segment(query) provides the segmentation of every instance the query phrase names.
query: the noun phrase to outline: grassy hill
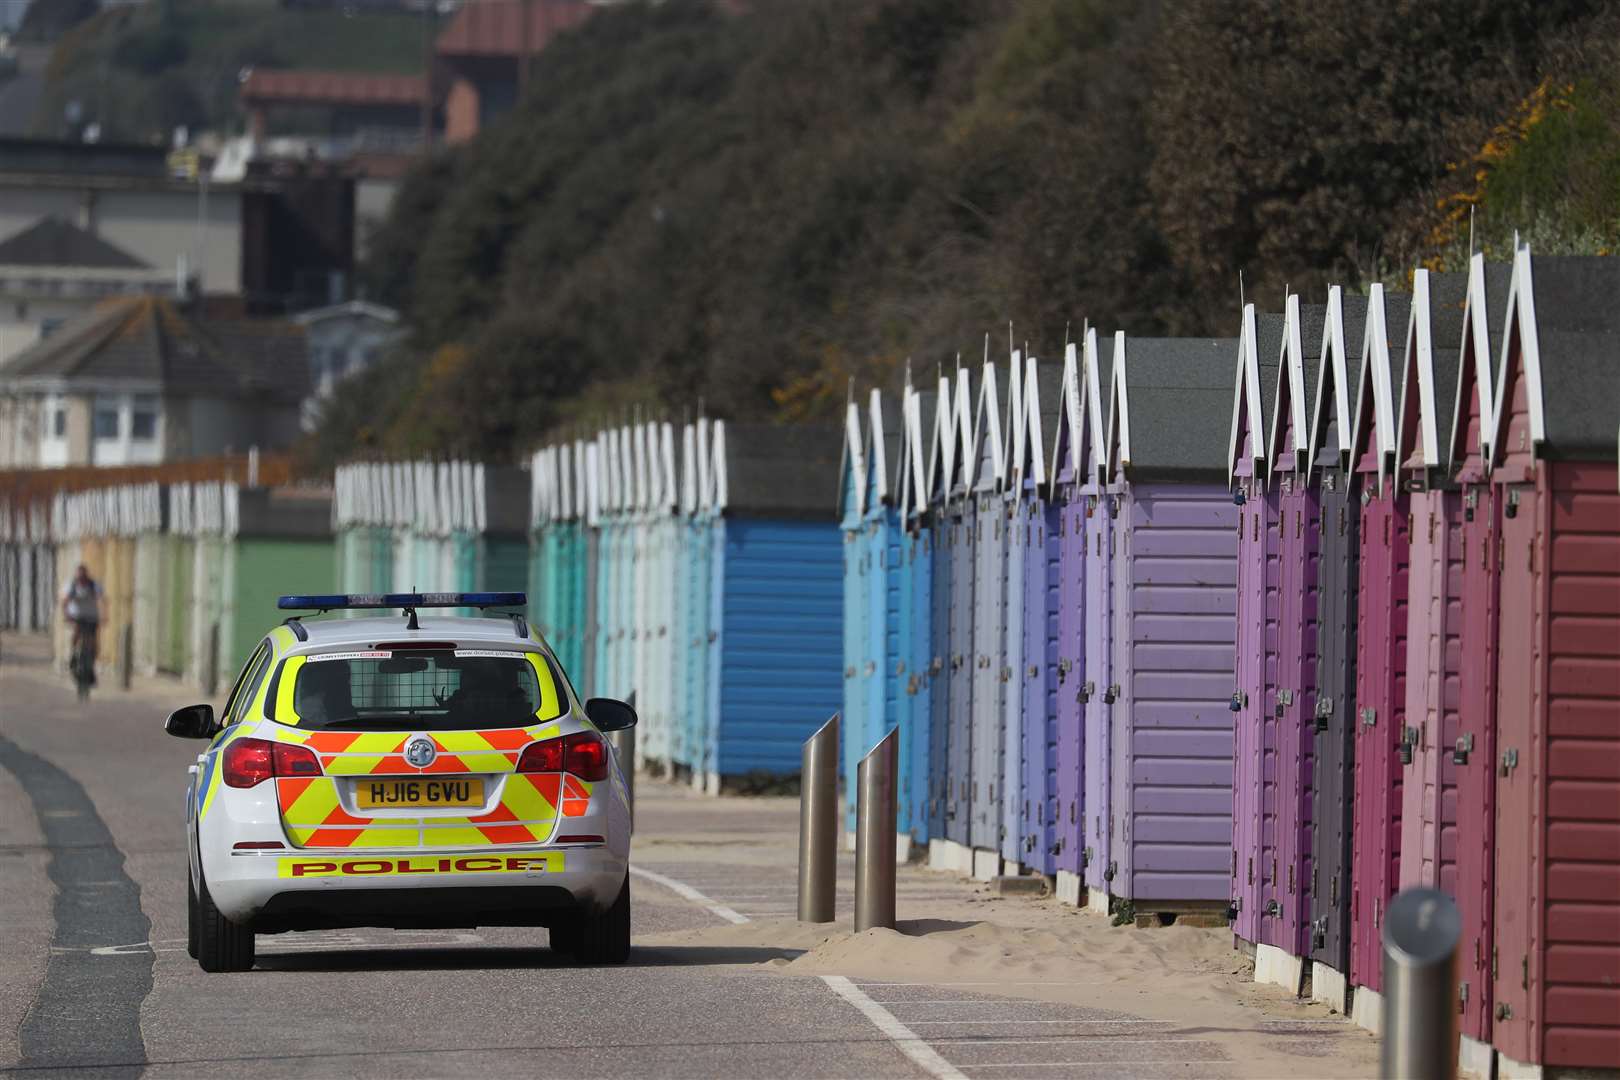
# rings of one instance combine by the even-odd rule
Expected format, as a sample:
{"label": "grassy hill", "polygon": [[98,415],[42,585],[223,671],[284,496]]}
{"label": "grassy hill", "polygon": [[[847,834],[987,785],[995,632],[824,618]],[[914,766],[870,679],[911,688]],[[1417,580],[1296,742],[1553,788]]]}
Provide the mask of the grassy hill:
{"label": "grassy hill", "polygon": [[166,138],[176,125],[229,130],[237,129],[236,89],[242,69],[253,66],[409,73],[423,70],[425,37],[437,32],[433,17],[404,13],[285,9],[270,0],[154,0],[148,3],[107,9],[61,36],[47,72],[47,88],[34,122],[37,133],[54,134],[62,129],[65,104],[79,100],[87,118],[101,118],[103,137],[142,141]]}
{"label": "grassy hill", "polygon": [[1456,260],[1458,199],[1473,207],[1481,239],[1534,224],[1542,247],[1599,250],[1620,219],[1614,129],[1616,16],[1599,0],[1432,0],[1422,5],[1369,5],[1352,0],[1264,6],[1241,0],[755,0],[747,16],[724,18],[696,0],[609,10],[543,52],[520,110],[470,144],[422,164],[371,249],[372,294],[405,308],[414,333],[404,357],[343,395],[313,449],[326,458],[367,450],[513,455],[544,435],[639,407],[678,416],[702,403],[717,415],[830,416],[842,405],[849,379],[894,381],[908,362],[921,378],[1007,332],[1051,358],[1084,322],[1138,333],[1232,333],[1240,271],[1250,294],[1280,304],[1285,284],[1312,297],[1330,282],[1402,281],[1411,265]]}

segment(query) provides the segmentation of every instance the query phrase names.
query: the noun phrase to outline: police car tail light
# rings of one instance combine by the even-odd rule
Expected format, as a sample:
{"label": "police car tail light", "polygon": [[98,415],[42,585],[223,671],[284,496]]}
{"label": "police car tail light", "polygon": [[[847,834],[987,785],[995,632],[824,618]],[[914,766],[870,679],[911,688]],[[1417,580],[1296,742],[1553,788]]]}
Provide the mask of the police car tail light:
{"label": "police car tail light", "polygon": [[516,770],[521,773],[544,772],[568,772],[584,780],[599,781],[608,778],[607,746],[599,736],[589,731],[533,743],[522,752]]}
{"label": "police car tail light", "polygon": [[322,774],[319,762],[314,753],[306,747],[275,743],[267,740],[244,738],[233,741],[225,747],[222,756],[222,774],[226,785],[237,788],[250,788],[275,776],[314,776]]}
{"label": "police car tail light", "polygon": [[289,744],[277,743],[274,748],[272,761],[274,775],[280,777],[319,776],[323,773],[318,759],[314,752],[306,747]]}

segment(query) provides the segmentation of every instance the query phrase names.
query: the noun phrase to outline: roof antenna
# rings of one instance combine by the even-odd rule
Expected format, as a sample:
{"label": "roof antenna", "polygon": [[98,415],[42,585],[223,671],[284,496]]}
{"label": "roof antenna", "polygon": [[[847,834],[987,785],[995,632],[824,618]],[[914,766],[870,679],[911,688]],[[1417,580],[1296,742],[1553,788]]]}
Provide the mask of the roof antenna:
{"label": "roof antenna", "polygon": [[[406,629],[413,631],[420,630],[416,608],[413,606],[408,606],[404,608],[404,613],[407,617]],[[419,586],[412,585],[412,597],[414,598],[419,595]]]}

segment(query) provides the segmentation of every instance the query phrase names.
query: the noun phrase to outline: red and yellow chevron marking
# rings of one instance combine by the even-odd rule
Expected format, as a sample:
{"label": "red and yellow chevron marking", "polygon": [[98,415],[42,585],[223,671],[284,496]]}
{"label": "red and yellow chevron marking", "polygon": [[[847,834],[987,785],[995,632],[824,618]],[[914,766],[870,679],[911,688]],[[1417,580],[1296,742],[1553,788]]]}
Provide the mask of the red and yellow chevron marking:
{"label": "red and yellow chevron marking", "polygon": [[276,781],[278,802],[288,836],[297,847],[379,847],[529,844],[546,841],[552,834],[558,813],[561,779],[556,774],[510,774],[502,783],[500,802],[491,813],[474,816],[438,816],[405,819],[359,817],[344,810],[337,795],[337,781],[329,777],[309,778],[281,778]]}

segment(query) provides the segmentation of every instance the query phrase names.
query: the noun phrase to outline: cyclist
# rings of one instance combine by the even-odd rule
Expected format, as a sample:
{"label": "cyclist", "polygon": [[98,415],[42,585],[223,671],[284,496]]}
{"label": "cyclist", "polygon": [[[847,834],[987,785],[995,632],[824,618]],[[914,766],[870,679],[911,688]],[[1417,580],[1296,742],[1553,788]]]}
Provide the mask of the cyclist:
{"label": "cyclist", "polygon": [[91,660],[89,682],[94,683],[94,663],[98,656],[98,632],[102,591],[101,586],[91,576],[86,565],[80,563],[74,577],[65,588],[62,595],[62,612],[74,626],[72,654],[75,658],[80,654],[81,642],[88,651]]}

